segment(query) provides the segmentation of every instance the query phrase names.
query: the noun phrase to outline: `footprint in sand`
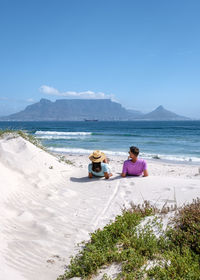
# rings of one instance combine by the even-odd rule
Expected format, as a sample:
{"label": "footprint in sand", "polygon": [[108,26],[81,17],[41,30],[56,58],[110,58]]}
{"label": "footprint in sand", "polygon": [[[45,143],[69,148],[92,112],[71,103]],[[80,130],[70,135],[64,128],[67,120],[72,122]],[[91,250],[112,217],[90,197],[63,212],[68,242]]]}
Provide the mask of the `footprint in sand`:
{"label": "footprint in sand", "polygon": [[190,189],[189,190],[197,189],[197,187],[190,186],[186,188]]}
{"label": "footprint in sand", "polygon": [[50,200],[54,198],[52,194],[48,193],[45,195],[45,200]]}
{"label": "footprint in sand", "polygon": [[168,188],[163,188],[164,191],[170,191],[172,189],[170,188],[166,187]]}
{"label": "footprint in sand", "polygon": [[126,191],[125,194],[128,195],[132,194],[132,192],[130,191]]}
{"label": "footprint in sand", "polygon": [[176,203],[176,201],[172,199],[166,199],[168,200],[164,199],[162,199],[160,200],[168,203]]}
{"label": "footprint in sand", "polygon": [[197,189],[197,187],[189,186],[190,187],[181,188],[181,191],[189,191]]}
{"label": "footprint in sand", "polygon": [[71,238],[72,234],[65,233],[63,236],[65,236],[63,237],[68,239]]}

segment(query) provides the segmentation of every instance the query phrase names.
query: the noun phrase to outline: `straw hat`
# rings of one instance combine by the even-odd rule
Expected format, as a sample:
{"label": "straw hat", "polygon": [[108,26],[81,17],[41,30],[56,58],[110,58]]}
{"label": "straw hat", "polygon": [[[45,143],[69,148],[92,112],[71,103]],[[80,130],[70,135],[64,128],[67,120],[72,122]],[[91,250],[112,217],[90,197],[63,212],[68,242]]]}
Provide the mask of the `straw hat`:
{"label": "straw hat", "polygon": [[102,162],[106,157],[106,155],[102,152],[98,150],[94,151],[89,157],[89,159],[93,162],[97,163],[98,162]]}

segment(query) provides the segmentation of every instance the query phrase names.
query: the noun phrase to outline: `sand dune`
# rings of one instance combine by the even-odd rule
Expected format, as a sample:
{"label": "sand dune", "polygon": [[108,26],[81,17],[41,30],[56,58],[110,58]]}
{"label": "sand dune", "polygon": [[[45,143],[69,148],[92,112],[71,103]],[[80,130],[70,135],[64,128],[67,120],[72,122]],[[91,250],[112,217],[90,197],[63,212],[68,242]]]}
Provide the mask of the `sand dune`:
{"label": "sand dune", "polygon": [[117,215],[121,213],[123,205],[128,206],[131,201],[138,203],[148,200],[159,207],[166,205],[181,205],[200,195],[200,178],[198,166],[184,165],[176,165],[158,162],[148,162],[150,174],[148,178],[120,178],[119,173],[124,159],[119,157],[112,158],[110,163],[114,176],[109,180],[87,178],[87,168],[88,160],[87,156],[67,155],[75,165],[69,165],[59,162],[58,158],[46,152],[20,137],[9,135],[0,140],[0,170],[1,174],[0,215],[1,222],[0,233],[0,280],[33,280],[37,279],[44,280],[52,280],[64,272],[65,265],[69,262],[69,257],[79,249],[75,244],[89,238],[89,233],[105,225]]}

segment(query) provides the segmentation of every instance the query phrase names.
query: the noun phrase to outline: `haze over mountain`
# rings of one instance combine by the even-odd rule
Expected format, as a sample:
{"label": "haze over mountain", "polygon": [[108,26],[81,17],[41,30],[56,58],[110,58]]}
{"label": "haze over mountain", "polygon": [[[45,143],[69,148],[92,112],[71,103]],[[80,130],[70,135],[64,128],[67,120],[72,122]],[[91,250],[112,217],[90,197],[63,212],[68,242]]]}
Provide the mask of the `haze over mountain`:
{"label": "haze over mountain", "polygon": [[41,99],[40,101],[34,104],[27,106],[23,111],[1,118],[1,120],[14,121],[73,121],[94,120],[94,119],[99,120],[113,121],[122,120],[187,120],[188,118],[178,115],[163,108],[163,106],[160,106],[153,111],[147,114],[144,114],[138,111],[124,109],[121,104],[114,102],[109,99],[69,99],[57,100],[53,102],[47,99]]}

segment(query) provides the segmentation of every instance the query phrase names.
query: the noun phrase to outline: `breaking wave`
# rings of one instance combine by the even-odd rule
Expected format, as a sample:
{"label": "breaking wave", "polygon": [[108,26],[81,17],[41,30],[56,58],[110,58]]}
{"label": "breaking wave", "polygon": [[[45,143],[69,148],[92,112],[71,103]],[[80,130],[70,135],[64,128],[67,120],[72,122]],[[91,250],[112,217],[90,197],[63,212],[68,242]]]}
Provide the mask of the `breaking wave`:
{"label": "breaking wave", "polygon": [[38,137],[44,139],[70,139],[68,138],[62,138],[65,136],[85,136],[93,134],[90,132],[70,132],[54,131],[36,131],[35,134]]}
{"label": "breaking wave", "polygon": [[[161,154],[145,153],[141,153],[140,156],[145,159],[163,160],[176,162],[189,163],[200,163],[200,158],[196,157],[187,157],[179,155],[167,155]],[[75,148],[63,148],[53,147],[49,147],[48,149],[53,152],[59,153],[76,154],[89,154],[93,152],[94,151],[89,149]],[[106,155],[115,156],[122,156],[126,159],[128,155],[127,152],[119,151],[102,150]]]}
{"label": "breaking wave", "polygon": [[[59,153],[64,153],[81,154],[89,154],[93,152],[94,151],[89,149],[75,148],[62,148],[52,147],[47,148],[51,151]],[[103,152],[107,154],[108,155],[119,155],[123,156],[128,154],[126,152],[112,151],[104,150],[100,150]]]}

